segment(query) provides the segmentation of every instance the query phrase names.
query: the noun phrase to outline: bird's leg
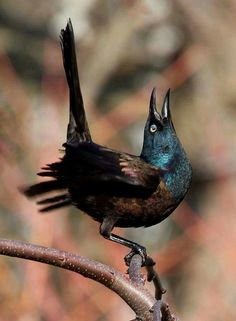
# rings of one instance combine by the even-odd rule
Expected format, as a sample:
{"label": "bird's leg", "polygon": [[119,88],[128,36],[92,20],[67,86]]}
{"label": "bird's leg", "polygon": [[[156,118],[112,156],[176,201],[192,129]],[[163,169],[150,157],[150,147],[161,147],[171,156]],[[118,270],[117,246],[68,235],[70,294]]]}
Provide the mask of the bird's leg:
{"label": "bird's leg", "polygon": [[131,265],[130,264],[131,258],[132,260],[133,255],[138,254],[141,256],[142,260],[142,266],[147,265],[145,264],[147,257],[146,248],[136,243],[121,237],[115,234],[111,233],[109,238],[108,239],[110,240],[126,246],[130,248],[132,248],[131,249],[130,253],[127,254],[124,259],[127,266]]}
{"label": "bird's leg", "polygon": [[130,262],[131,259],[134,254],[139,254],[142,258],[142,266],[146,266],[147,257],[146,248],[134,242],[121,237],[115,234],[111,233],[111,232],[114,227],[115,223],[113,219],[107,217],[106,219],[105,217],[100,227],[100,234],[105,238],[112,241],[123,245],[127,247],[131,248],[131,252],[127,255],[126,255],[124,259],[127,266],[129,266]]}

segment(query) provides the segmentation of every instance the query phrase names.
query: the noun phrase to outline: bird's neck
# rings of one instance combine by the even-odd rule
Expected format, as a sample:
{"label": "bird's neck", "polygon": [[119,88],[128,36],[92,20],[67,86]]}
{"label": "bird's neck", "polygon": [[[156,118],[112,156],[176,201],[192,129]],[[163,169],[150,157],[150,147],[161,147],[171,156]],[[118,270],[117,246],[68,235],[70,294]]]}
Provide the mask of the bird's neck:
{"label": "bird's neck", "polygon": [[172,194],[177,200],[182,200],[187,192],[188,189],[191,182],[192,175],[192,171],[191,166],[187,158],[182,158],[181,161],[177,161],[171,166],[169,171],[163,171],[163,179],[169,190]]}
{"label": "bird's neck", "polygon": [[167,159],[158,157],[148,161],[152,164],[160,169],[162,178],[168,189],[172,194],[176,200],[181,201],[187,192],[188,189],[191,182],[192,175],[192,171],[190,163],[184,151],[182,151],[180,155],[176,155]]}

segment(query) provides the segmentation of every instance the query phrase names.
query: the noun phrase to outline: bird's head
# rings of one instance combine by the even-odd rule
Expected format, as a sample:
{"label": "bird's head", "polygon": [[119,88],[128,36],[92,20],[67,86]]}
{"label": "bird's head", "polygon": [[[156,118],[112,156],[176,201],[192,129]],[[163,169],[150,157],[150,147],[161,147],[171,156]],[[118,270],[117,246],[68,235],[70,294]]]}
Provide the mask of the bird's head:
{"label": "bird's head", "polygon": [[150,106],[148,118],[145,126],[144,133],[144,138],[143,147],[142,151],[141,156],[145,161],[163,169],[168,169],[174,166],[175,160],[179,159],[179,156],[184,156],[185,153],[181,144],[177,136],[172,122],[169,103],[170,101],[170,90],[167,91],[163,104],[162,108],[161,113],[158,112],[156,106],[156,89],[154,88],[151,95],[150,102]]}

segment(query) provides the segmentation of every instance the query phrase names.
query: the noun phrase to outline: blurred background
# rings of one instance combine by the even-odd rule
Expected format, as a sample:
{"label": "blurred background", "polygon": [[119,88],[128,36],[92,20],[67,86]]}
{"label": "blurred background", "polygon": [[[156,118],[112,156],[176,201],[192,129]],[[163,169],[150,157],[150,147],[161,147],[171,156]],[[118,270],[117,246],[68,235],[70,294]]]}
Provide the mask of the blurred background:
{"label": "blurred background", "polygon": [[[59,41],[60,30],[64,28],[69,17],[73,22],[76,40],[82,90],[91,130],[96,142],[114,148],[137,154],[141,151],[144,124],[146,120],[151,89],[157,86],[159,109],[167,88],[172,88],[171,102],[174,124],[193,165],[194,175],[192,187],[186,199],[172,215],[160,225],[145,229],[120,229],[115,232],[147,246],[148,251],[157,261],[157,267],[167,291],[165,298],[175,312],[182,320],[200,321],[235,321],[236,277],[236,196],[235,163],[236,123],[236,2],[232,0],[145,0],[141,1],[93,0],[17,0],[1,0],[0,6],[0,237],[22,240],[75,252],[111,265],[125,273],[123,258],[127,251],[124,247],[108,242],[99,236],[97,223],[72,208],[59,210],[49,215],[39,215],[35,203],[28,200],[19,193],[18,187],[40,180],[35,176],[40,167],[61,157],[60,148],[65,139],[68,116],[68,93],[62,63]],[[132,311],[114,294],[102,286],[73,273],[41,264],[13,258],[0,257],[0,321],[78,321],[104,321],[129,320],[134,317]]]}

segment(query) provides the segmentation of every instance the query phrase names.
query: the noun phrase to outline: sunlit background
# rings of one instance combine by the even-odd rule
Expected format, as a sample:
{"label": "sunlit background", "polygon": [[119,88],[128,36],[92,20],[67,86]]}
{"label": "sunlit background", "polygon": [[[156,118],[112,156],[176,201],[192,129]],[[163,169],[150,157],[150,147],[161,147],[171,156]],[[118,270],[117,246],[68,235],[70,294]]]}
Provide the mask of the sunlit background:
{"label": "sunlit background", "polygon": [[[141,148],[144,123],[146,119],[150,94],[153,87],[157,86],[159,109],[167,88],[172,88],[171,105],[175,127],[191,160],[194,170],[194,180],[188,196],[171,217],[161,224],[148,229],[138,229],[116,230],[119,234],[146,245],[149,253],[157,260],[157,267],[167,291],[165,298],[182,321],[231,321],[236,319],[235,301],[236,297],[236,185],[235,174],[236,153],[235,149],[236,135],[236,2],[232,0],[149,0],[137,1],[97,0],[1,0],[0,5],[0,223],[1,237],[24,240],[38,244],[75,252],[111,265],[122,271],[126,270],[123,259],[128,249],[105,240],[98,234],[98,224],[74,208],[58,210],[49,215],[39,215],[35,203],[28,200],[18,192],[18,187],[41,180],[35,175],[42,165],[57,160],[61,155],[60,148],[65,139],[68,116],[68,93],[62,63],[59,41],[60,30],[64,28],[69,17],[73,22],[76,40],[82,89],[91,130],[95,141],[110,147],[138,154]],[[0,257],[0,321],[106,321],[131,320],[135,316],[121,299],[104,287],[73,273],[37,263],[12,258]]]}

